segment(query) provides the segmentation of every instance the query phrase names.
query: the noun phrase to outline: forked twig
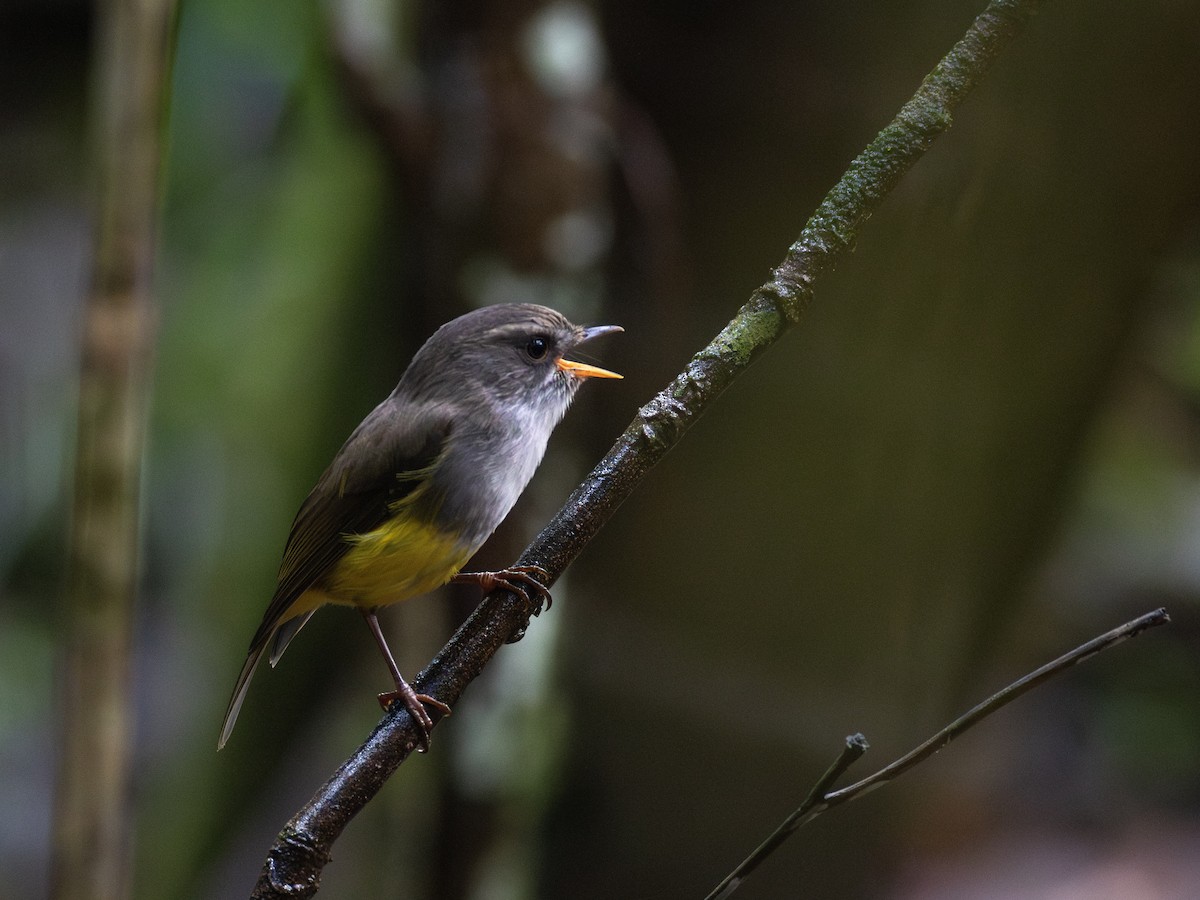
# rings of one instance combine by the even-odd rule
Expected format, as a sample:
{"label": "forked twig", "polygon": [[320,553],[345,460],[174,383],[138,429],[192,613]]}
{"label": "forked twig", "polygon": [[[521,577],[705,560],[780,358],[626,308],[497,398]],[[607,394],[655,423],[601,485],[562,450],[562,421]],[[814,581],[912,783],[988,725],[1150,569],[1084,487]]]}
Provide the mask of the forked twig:
{"label": "forked twig", "polygon": [[1159,608],[1095,638],[1019,679],[963,714],[916,748],[875,773],[849,786],[833,791],[827,789],[869,748],[864,736],[856,734],[846,739],[846,746],[836,761],[817,782],[799,807],[792,813],[732,872],[708,894],[705,900],[719,900],[730,896],[753,870],[799,828],[830,808],[850,801],[875,788],[880,787],[932,756],[971,727],[1017,698],[1067,669],[1104,650],[1153,627],[1168,623],[1170,619],[1165,609]]}

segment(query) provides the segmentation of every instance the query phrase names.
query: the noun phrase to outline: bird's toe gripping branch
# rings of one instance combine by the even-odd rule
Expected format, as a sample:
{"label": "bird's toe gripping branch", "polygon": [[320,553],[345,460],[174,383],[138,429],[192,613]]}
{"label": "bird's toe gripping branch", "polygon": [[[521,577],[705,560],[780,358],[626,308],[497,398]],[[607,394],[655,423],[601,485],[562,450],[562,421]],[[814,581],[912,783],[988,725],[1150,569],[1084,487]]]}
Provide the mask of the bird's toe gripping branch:
{"label": "bird's toe gripping branch", "polygon": [[524,635],[530,615],[540,615],[543,605],[547,610],[551,607],[553,598],[546,584],[550,579],[550,575],[544,568],[534,565],[519,565],[492,572],[457,573],[451,580],[456,583],[476,583],[486,595],[499,587],[512,592],[524,599],[527,609],[523,625],[514,631],[507,643],[517,642]]}

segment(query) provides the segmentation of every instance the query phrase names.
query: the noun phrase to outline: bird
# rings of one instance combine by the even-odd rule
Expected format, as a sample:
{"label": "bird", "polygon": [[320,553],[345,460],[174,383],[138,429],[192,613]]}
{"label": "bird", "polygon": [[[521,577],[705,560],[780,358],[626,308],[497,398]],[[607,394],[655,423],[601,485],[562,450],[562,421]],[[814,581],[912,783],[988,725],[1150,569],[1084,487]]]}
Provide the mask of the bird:
{"label": "bird", "polygon": [[526,302],[484,306],[441,325],[416,353],[393,391],[355,428],[298,509],[286,542],[275,591],[253,636],[224,717],[217,749],[227,743],[259,662],[266,655],[272,667],[316,610],[327,604],[353,606],[362,614],[385,660],[396,689],[378,695],[385,711],[398,699],[409,710],[421,733],[418,749],[426,751],[433,722],[426,705],[446,716],[451,709],[436,699],[416,692],[402,677],[379,626],[378,609],[427,593],[450,581],[478,584],[485,593],[500,586],[521,594],[536,612],[550,599],[547,573],[537,566],[516,566],[493,572],[460,572],[509,512],[542,460],[549,438],[584,381],[591,378],[621,379],[619,374],[565,356],[596,337],[624,330],[614,325],[579,327],[551,308]]}

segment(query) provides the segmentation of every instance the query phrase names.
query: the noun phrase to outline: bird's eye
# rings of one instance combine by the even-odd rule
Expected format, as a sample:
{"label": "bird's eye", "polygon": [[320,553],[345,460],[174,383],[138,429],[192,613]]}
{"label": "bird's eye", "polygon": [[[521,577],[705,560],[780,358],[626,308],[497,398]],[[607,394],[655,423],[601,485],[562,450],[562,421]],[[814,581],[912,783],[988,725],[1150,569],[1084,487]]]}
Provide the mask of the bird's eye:
{"label": "bird's eye", "polygon": [[531,338],[526,345],[525,352],[531,360],[542,360],[546,355],[549,348],[549,341],[544,337],[536,336]]}

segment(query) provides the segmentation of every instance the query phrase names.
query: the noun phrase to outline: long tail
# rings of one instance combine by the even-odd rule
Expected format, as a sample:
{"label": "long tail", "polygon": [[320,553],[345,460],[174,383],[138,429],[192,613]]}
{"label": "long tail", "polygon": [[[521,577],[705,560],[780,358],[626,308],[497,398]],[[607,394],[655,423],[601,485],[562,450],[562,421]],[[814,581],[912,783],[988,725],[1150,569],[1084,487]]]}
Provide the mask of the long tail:
{"label": "long tail", "polygon": [[240,673],[227,709],[218,744],[218,750],[222,749],[231,734],[247,692],[252,677],[259,662],[270,647],[269,663],[273,668],[292,639],[314,613],[314,609],[294,617],[278,625],[273,632],[264,636],[252,646]]}
{"label": "long tail", "polygon": [[238,715],[246,695],[251,679],[258,664],[265,652],[267,645],[265,643],[250,651],[240,673],[226,712],[218,744],[218,750],[222,749],[226,743],[234,727]]}

